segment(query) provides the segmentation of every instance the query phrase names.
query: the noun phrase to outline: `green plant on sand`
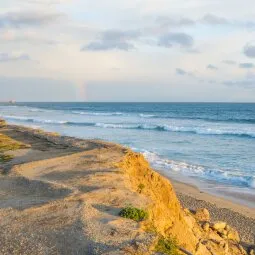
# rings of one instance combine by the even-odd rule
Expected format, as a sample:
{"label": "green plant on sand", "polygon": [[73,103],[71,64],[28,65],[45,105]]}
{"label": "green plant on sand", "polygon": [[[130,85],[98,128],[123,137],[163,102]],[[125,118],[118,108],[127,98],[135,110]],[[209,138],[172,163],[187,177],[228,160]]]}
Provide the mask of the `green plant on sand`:
{"label": "green plant on sand", "polygon": [[13,159],[13,156],[12,156],[8,154],[3,154],[7,151],[12,151],[14,150],[28,148],[29,146],[25,144],[19,142],[7,136],[0,133],[0,163],[5,163]]}
{"label": "green plant on sand", "polygon": [[140,194],[145,187],[145,185],[141,183],[138,185],[138,191]]}
{"label": "green plant on sand", "polygon": [[167,239],[163,237],[161,237],[158,242],[155,248],[156,251],[164,254],[171,255],[181,255],[178,248],[177,241],[174,239]]}
{"label": "green plant on sand", "polygon": [[13,159],[13,156],[9,155],[0,154],[0,163],[5,163]]}
{"label": "green plant on sand", "polygon": [[148,213],[145,211],[141,209],[136,208],[131,206],[130,206],[128,207],[127,207],[121,210],[119,214],[122,217],[130,219],[137,221],[141,221],[147,219],[148,217]]}

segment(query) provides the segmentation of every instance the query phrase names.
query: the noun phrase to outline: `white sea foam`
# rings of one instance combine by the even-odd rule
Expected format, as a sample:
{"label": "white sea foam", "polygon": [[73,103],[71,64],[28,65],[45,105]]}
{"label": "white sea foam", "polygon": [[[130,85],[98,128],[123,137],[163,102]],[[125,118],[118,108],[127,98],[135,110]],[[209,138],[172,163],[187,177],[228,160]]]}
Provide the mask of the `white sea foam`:
{"label": "white sea foam", "polygon": [[[227,126],[216,127],[196,126],[186,126],[163,124],[152,124],[142,123],[144,124],[136,123],[129,123],[125,124],[119,123],[93,123],[89,123],[90,127],[92,125],[103,128],[124,129],[150,130],[158,131],[171,132],[177,132],[190,133],[202,135],[227,135],[244,137],[255,138],[255,129],[253,128],[248,129],[237,126],[236,128],[232,128]],[[59,121],[48,119],[41,119],[37,118],[20,116],[7,115],[5,116],[0,116],[8,120],[16,120],[32,122],[37,122],[53,124],[59,124],[82,125],[86,126],[88,123],[85,122],[77,122],[66,120],[57,120]]]}
{"label": "white sea foam", "polygon": [[72,111],[73,114],[85,115],[92,116],[119,116],[124,114],[120,112],[92,112],[76,111]]}
{"label": "white sea foam", "polygon": [[142,124],[124,124],[102,123],[97,123],[96,126],[99,127],[108,128],[129,129],[137,129],[152,130],[159,131],[178,132],[182,132],[198,134],[205,135],[224,135],[241,136],[245,136],[253,138],[255,138],[255,130],[253,131],[248,130],[244,129],[243,130],[233,129],[222,128],[222,129],[217,128],[197,127],[199,126],[194,127],[184,126],[164,125]]}
{"label": "white sea foam", "polygon": [[140,114],[138,115],[142,118],[152,118],[156,116],[152,114],[151,114]]}
{"label": "white sea foam", "polygon": [[7,115],[0,115],[2,118],[10,120],[16,120],[27,121],[32,120],[32,118],[21,116]]}
{"label": "white sea foam", "polygon": [[5,119],[10,120],[14,120],[28,122],[38,123],[53,124],[65,124],[69,122],[67,121],[61,120],[57,121],[59,120],[42,119],[34,118],[30,117],[18,116],[8,115],[4,115],[6,116],[0,116],[3,117]]}
{"label": "white sea foam", "polygon": [[144,151],[143,154],[148,161],[152,163],[154,165],[161,168],[166,169],[170,169],[171,171],[178,172],[185,172],[191,174],[189,175],[195,174],[199,174],[204,173],[204,169],[205,170],[202,166],[188,164],[184,162],[179,162],[167,159],[161,157],[157,154],[152,152],[146,151]]}
{"label": "white sea foam", "polygon": [[38,119],[36,120],[32,120],[35,122],[47,123],[52,124],[67,124],[68,122],[69,121],[65,121],[61,120],[60,121],[54,120],[44,120]]}
{"label": "white sea foam", "polygon": [[29,112],[36,112],[34,113],[39,112],[39,113],[42,112],[53,112],[53,110],[44,109],[40,108],[29,108]]}
{"label": "white sea foam", "polygon": [[246,129],[241,130],[228,128],[223,128],[225,127],[219,128],[202,127],[196,126],[191,127],[187,126],[181,126],[167,125],[163,125],[158,127],[160,128],[161,127],[163,129],[162,130],[174,132],[188,132],[197,134],[208,135],[229,135],[246,136],[255,137],[255,131],[251,131]]}
{"label": "white sea foam", "polygon": [[197,177],[209,180],[213,180],[231,185],[253,188],[251,189],[255,189],[255,177],[253,176],[244,175],[236,173],[230,170],[229,171],[225,170],[217,169],[210,169],[203,166],[189,164],[185,162],[180,162],[163,158],[157,154],[152,152],[147,151],[143,151],[143,154],[147,160],[151,163],[153,167],[166,171],[179,172],[188,176],[193,177]]}
{"label": "white sea foam", "polygon": [[137,127],[137,125],[132,125],[126,124],[128,125],[123,124],[119,124],[105,123],[96,123],[95,126],[97,127],[106,128],[121,129],[136,129]]}

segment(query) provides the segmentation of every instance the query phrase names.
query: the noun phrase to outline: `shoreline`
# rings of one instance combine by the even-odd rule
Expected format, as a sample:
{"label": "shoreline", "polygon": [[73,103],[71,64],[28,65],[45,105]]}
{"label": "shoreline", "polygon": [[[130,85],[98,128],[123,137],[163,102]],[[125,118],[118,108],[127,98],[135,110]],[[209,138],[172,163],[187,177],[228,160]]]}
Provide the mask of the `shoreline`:
{"label": "shoreline", "polygon": [[195,186],[195,185],[175,180],[170,178],[171,181],[177,193],[194,198],[198,201],[205,201],[211,204],[213,204],[220,208],[231,210],[244,215],[245,216],[255,219],[255,209],[238,203],[236,203],[223,197],[212,194],[209,193],[199,189],[199,187]]}
{"label": "shoreline", "polygon": [[[211,181],[205,181],[198,179],[191,179],[193,178],[183,176],[182,174],[178,175],[168,172],[162,169],[156,169],[159,173],[169,179],[173,182],[185,185],[193,188],[193,194],[208,194],[208,199],[215,203],[225,204],[226,205],[235,208],[235,207],[240,208],[244,207],[250,212],[252,210],[255,215],[255,193],[249,190],[245,190],[244,188],[236,187],[225,184],[218,183]],[[222,203],[222,200],[227,202],[226,203]],[[195,189],[199,192],[194,192]]]}
{"label": "shoreline", "polygon": [[[183,173],[178,174],[173,171],[169,174],[165,171],[161,169],[157,169],[157,166],[153,164],[153,161],[151,161],[151,165],[159,172],[166,177],[174,180],[179,181],[188,185],[194,185],[202,192],[231,201],[236,204],[251,208],[255,210],[255,189],[248,187],[237,186],[233,186],[230,184],[223,183],[212,180],[206,180],[199,177],[201,176],[193,177],[188,177]],[[93,137],[85,138],[81,136],[74,134],[75,139],[93,139]],[[58,128],[54,129],[49,128],[52,132],[56,131],[57,132]],[[107,142],[112,142],[110,139],[101,140]],[[12,124],[15,125],[22,126],[19,124]],[[143,150],[134,150],[140,152]],[[146,159],[150,162],[149,158]],[[33,128],[39,128],[38,126]],[[123,143],[122,146],[126,146]],[[118,142],[113,142],[114,144]],[[97,139],[100,140],[100,138]],[[47,127],[42,127],[45,128]]]}
{"label": "shoreline", "polygon": [[255,244],[255,209],[243,205],[232,201],[226,198],[200,190],[196,185],[175,180],[162,171],[158,170],[161,175],[170,180],[175,190],[177,196],[183,208],[187,208],[195,211],[201,208],[206,208],[209,210],[211,217],[213,221],[222,221],[222,220],[226,222],[238,230],[243,241],[248,239]]}
{"label": "shoreline", "polygon": [[[213,204],[217,204],[220,207],[225,207],[236,212],[243,214],[248,217],[251,217],[255,219],[255,208],[250,207],[247,205],[242,204],[244,203],[239,203],[238,199],[232,200],[226,196],[223,195],[221,196],[216,193],[211,193],[205,190],[194,183],[186,182],[182,180],[176,179],[170,175],[163,171],[158,169],[154,168],[157,172],[166,178],[171,181],[176,190],[176,192],[183,193],[183,195],[188,195],[194,197],[194,199],[203,200],[209,200],[207,201]],[[36,132],[39,137],[43,137],[47,139],[47,136],[49,136],[51,140],[54,139],[51,134],[56,134],[55,140],[61,140],[61,143],[65,143],[66,145],[75,146],[83,146],[82,144],[88,141],[99,142],[110,144],[126,148],[125,146],[114,142],[102,140],[94,139],[85,139],[76,137],[72,137],[51,132],[46,131],[38,128],[33,128],[21,125],[11,124],[8,123],[8,126],[13,127],[18,130],[30,132]]]}
{"label": "shoreline", "polygon": [[[205,192],[201,191],[196,187],[192,185],[176,181],[162,173],[162,171],[156,171],[161,175],[166,177],[173,185],[176,193],[183,207],[193,209],[208,208],[213,220],[223,220],[237,229],[240,233],[242,241],[249,243],[253,243],[255,227],[255,210],[235,203],[223,198],[215,196]],[[64,136],[53,136],[49,133],[17,125],[7,125],[12,131],[6,134],[16,137],[14,139],[20,139],[27,140],[26,133],[32,136],[31,140],[36,139],[49,141],[55,146],[63,146],[64,149],[68,148],[66,152],[63,154],[79,152],[78,148],[82,148],[79,150],[84,150],[85,146],[89,142],[91,147],[105,144],[120,148],[125,148],[123,146],[113,143],[95,140],[88,140]],[[42,159],[39,157],[30,158],[28,162],[40,160]],[[16,132],[16,134],[12,134]],[[72,148],[76,147],[76,149]]]}
{"label": "shoreline", "polygon": [[207,208],[210,213],[212,221],[225,221],[230,225],[238,230],[242,240],[249,240],[255,243],[255,210],[251,208],[240,205],[226,199],[209,194],[201,191],[195,186],[184,183],[177,181],[171,180],[175,190],[177,196],[183,208],[188,208],[192,210],[196,210],[202,208]]}

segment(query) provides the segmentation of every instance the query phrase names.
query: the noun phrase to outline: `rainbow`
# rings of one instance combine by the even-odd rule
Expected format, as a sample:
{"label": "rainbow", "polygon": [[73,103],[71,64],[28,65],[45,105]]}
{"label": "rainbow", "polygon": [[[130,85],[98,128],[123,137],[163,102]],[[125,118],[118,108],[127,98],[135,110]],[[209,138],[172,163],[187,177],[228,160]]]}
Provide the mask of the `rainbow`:
{"label": "rainbow", "polygon": [[86,101],[89,99],[87,98],[86,83],[84,82],[79,82],[81,83],[77,83],[75,87],[76,89],[76,100],[79,101]]}

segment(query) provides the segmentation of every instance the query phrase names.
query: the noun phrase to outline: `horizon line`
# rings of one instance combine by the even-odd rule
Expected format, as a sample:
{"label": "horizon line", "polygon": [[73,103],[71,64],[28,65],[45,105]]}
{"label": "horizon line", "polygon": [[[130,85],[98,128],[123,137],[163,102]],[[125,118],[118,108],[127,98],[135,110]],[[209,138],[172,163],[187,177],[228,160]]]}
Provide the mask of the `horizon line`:
{"label": "horizon line", "polygon": [[226,101],[17,101],[13,102],[7,101],[0,101],[0,104],[4,103],[5,104],[13,104],[13,105],[21,103],[130,103],[128,104],[135,103],[205,103],[203,104],[208,103],[214,104],[219,103],[226,103],[247,104],[255,104],[255,102],[250,102],[228,101],[230,102]]}

